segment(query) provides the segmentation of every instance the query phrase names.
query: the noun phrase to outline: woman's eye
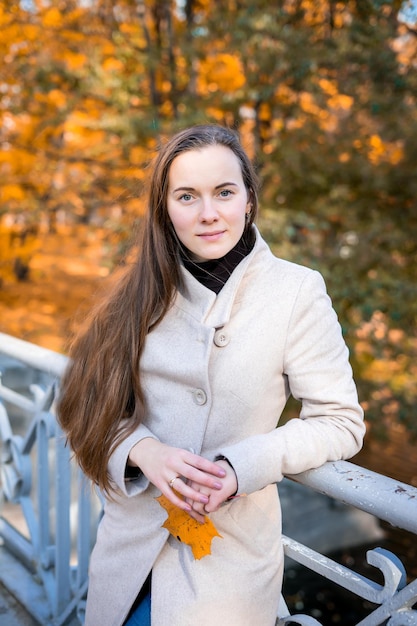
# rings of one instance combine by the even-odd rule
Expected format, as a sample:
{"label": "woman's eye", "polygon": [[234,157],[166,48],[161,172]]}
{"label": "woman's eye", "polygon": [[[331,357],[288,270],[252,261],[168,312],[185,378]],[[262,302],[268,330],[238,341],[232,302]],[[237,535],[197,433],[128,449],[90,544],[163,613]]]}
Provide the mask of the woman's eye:
{"label": "woman's eye", "polygon": [[232,193],[232,191],[228,189],[224,189],[220,191],[220,196],[223,197],[227,197],[231,195]]}
{"label": "woman's eye", "polygon": [[182,200],[184,200],[186,202],[190,201],[192,198],[191,194],[185,193],[182,195],[181,195],[179,199]]}

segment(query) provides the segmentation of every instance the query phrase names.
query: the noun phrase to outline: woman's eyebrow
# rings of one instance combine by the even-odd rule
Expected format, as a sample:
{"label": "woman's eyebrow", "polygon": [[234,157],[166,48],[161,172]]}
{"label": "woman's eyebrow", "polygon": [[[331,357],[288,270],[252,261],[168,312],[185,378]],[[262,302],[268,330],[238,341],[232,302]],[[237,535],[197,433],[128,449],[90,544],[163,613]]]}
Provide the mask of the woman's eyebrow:
{"label": "woman's eyebrow", "polygon": [[218,189],[222,187],[229,186],[238,186],[237,183],[233,182],[225,182],[216,186],[215,189]]}
{"label": "woman's eyebrow", "polygon": [[[175,193],[179,191],[183,191],[194,192],[196,191],[195,188],[187,186],[183,186],[176,188],[172,191]],[[238,186],[237,183],[231,182],[227,182],[227,181],[217,185],[216,185],[214,189],[218,189],[227,186]]]}
{"label": "woman's eyebrow", "polygon": [[195,189],[191,187],[182,186],[184,187],[179,187],[174,189],[173,192],[174,193],[178,192],[179,191],[195,191]]}

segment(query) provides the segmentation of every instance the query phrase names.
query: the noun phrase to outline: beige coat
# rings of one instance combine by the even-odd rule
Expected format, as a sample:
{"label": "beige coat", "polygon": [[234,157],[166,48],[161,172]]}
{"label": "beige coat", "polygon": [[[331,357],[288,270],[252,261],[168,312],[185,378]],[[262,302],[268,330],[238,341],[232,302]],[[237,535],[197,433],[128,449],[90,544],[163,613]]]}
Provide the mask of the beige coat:
{"label": "beige coat", "polygon": [[[143,378],[148,408],[146,422],[114,451],[108,470],[123,494],[107,502],[91,561],[86,626],[120,626],[151,568],[152,572],[152,626],[274,626],[282,579],[281,514],[276,484],[286,474],[295,474],[328,461],[351,457],[360,449],[364,433],[363,414],[359,405],[346,347],[320,273],[276,258],[258,233],[254,249],[239,265],[217,297],[183,269],[187,293],[178,293],[174,305],[157,329],[149,335],[142,360]],[[213,538],[211,555],[195,561],[189,548],[160,528],[167,516],[155,498],[160,493],[143,477],[126,483],[123,476],[130,447],[145,436],[153,436],[168,444],[189,449],[212,460],[219,454],[227,457],[236,471],[241,497],[232,501],[210,516],[223,538]],[[289,394],[303,401],[300,417],[276,428]]]}

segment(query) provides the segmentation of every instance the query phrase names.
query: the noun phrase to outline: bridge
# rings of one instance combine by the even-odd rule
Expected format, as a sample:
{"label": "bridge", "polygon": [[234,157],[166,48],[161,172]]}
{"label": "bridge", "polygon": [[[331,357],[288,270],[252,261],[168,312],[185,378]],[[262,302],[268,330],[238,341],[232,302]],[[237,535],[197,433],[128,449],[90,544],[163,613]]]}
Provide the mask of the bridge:
{"label": "bridge", "polygon": [[[88,583],[88,563],[101,513],[102,500],[74,463],[55,418],[55,405],[61,377],[68,361],[64,356],[0,332],[0,457],[2,506],[0,520],[0,624],[27,626],[78,626],[83,624]],[[369,578],[327,556],[330,541],[341,547],[342,541],[359,542],[369,537],[379,538],[378,519],[417,536],[417,488],[349,462],[339,461],[286,479],[278,486],[284,506],[284,548],[287,561],[314,572],[374,606],[366,617],[360,619],[356,626],[417,626],[417,580],[408,575],[401,560],[390,551],[378,547],[367,551],[366,560],[375,575]],[[316,536],[296,532],[297,524],[285,519],[292,502],[301,490],[304,504],[308,495],[330,505],[322,521],[314,525]],[[290,614],[285,599],[281,599],[276,625],[321,626],[313,615]],[[331,541],[330,530],[337,528],[337,534]]]}

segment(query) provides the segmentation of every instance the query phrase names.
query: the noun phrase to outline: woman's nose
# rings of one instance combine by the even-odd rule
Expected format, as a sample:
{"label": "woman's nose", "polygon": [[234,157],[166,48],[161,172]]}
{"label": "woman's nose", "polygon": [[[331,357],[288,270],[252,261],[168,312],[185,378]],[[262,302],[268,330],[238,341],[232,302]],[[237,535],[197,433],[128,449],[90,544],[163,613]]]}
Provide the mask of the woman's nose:
{"label": "woman's nose", "polygon": [[200,215],[200,219],[203,221],[215,221],[218,217],[218,212],[213,199],[209,198],[203,198],[202,201]]}

